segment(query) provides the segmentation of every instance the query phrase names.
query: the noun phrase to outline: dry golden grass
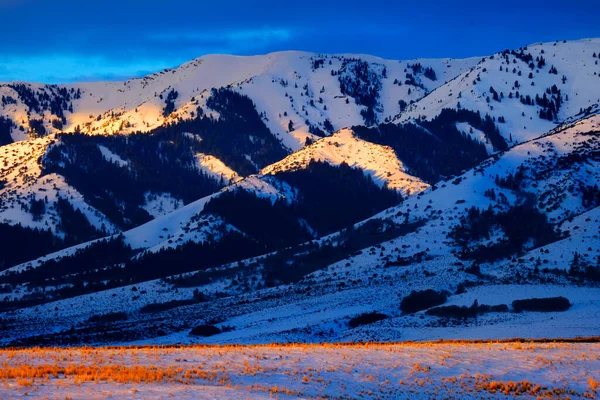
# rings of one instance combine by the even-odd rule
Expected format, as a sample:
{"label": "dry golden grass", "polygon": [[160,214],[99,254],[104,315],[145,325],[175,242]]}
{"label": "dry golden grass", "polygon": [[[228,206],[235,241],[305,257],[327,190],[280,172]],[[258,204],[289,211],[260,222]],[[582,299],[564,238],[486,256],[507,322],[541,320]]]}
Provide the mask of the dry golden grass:
{"label": "dry golden grass", "polygon": [[[202,385],[249,392],[260,391],[275,397],[324,397],[349,393],[353,395],[393,397],[399,393],[422,393],[431,398],[446,396],[458,398],[467,393],[538,398],[576,397],[595,398],[598,389],[597,372],[586,366],[600,366],[600,344],[595,340],[583,341],[492,341],[411,342],[397,343],[273,344],[243,346],[237,345],[148,346],[57,348],[28,348],[0,350],[0,397],[18,387],[31,395],[41,388],[52,386],[58,389],[101,383],[112,384],[103,397],[114,396],[114,385],[172,385],[179,387]],[[510,364],[516,355],[519,359],[518,368],[529,374],[529,379],[512,380],[490,374],[483,367],[488,360]],[[552,376],[551,380],[534,381],[537,372]],[[129,387],[129,394],[136,394],[139,387]]]}

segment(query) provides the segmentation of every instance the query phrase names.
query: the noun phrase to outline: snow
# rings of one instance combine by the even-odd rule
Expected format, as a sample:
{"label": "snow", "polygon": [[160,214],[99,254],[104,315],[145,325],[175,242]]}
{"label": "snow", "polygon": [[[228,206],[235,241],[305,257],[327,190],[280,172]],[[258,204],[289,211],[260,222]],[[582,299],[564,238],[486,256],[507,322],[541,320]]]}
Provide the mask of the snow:
{"label": "snow", "polygon": [[[382,108],[381,121],[398,113],[398,99],[416,100],[426,93],[417,87],[410,96],[407,87],[394,86],[392,76],[403,79],[405,63],[421,63],[426,66],[432,66],[438,74],[438,81],[423,80],[426,90],[430,91],[456,75],[475,65],[477,59],[454,60],[446,59],[422,59],[403,62],[388,60],[366,55],[330,55],[293,51],[288,51],[248,57],[221,55],[207,55],[184,64],[175,69],[158,72],[139,79],[133,79],[122,82],[89,82],[70,85],[57,85],[69,89],[81,90],[81,98],[73,101],[73,113],[67,112],[67,123],[63,130],[72,132],[78,124],[85,134],[109,134],[151,130],[167,122],[191,116],[198,104],[203,105],[212,88],[229,86],[251,97],[260,113],[265,113],[267,126],[289,149],[296,150],[302,147],[309,133],[304,122],[308,118],[315,127],[329,119],[336,129],[364,122],[359,112],[364,108],[351,102],[346,105],[346,98],[340,91],[337,76],[332,76],[330,72],[340,68],[344,59],[362,58],[379,71],[386,67],[390,78],[383,79],[380,100]],[[15,92],[5,84],[0,86],[0,94],[12,96],[18,100],[16,105],[9,105],[0,109],[0,114],[6,115],[15,121],[28,120],[27,109]],[[176,90],[179,95],[175,102],[176,111],[166,118],[162,116],[164,101],[160,96],[165,96],[171,90]],[[321,58],[332,62],[312,71],[312,61]],[[36,91],[51,91],[50,86],[39,84],[26,84]],[[57,132],[50,124],[51,115],[45,111],[45,128],[51,132]],[[17,130],[13,130],[13,139],[22,140],[28,136]],[[309,100],[323,98],[323,103],[316,108],[309,105]],[[291,133],[287,131],[287,124],[291,118],[298,128]],[[301,97],[305,84],[310,95]],[[289,85],[285,88],[279,83],[284,79]],[[219,116],[208,109],[208,115]],[[325,93],[319,93],[322,87],[326,88]]]}
{"label": "snow", "polygon": [[106,160],[115,164],[116,164],[121,167],[125,167],[129,165],[128,161],[123,160],[123,159],[111,151],[106,147],[102,145],[98,145],[98,147],[101,152],[103,156]]}
{"label": "snow", "polygon": [[155,218],[161,216],[166,215],[180,208],[184,205],[182,200],[177,199],[172,196],[168,193],[159,193],[159,194],[147,192],[145,195],[145,203],[142,208]]}
{"label": "snow", "polygon": [[200,153],[196,154],[196,158],[199,170],[214,178],[218,180],[222,180],[226,183],[233,183],[241,178],[237,173],[230,168],[217,158],[211,155]]}
{"label": "snow", "polygon": [[403,164],[390,147],[374,144],[357,138],[350,129],[342,129],[331,136],[322,139],[294,153],[282,160],[266,167],[262,170],[261,174],[271,174],[275,175],[280,172],[291,171],[306,168],[311,161],[318,161],[325,162],[335,166],[345,163],[352,167],[361,169],[381,187],[385,185],[391,189],[397,190],[407,195],[418,193],[426,189],[429,185],[417,178],[408,174]]}
{"label": "snow", "polygon": [[[59,146],[54,136],[50,135],[46,137],[19,142],[0,147],[0,180],[6,182],[5,187],[0,190],[0,222],[12,224],[20,224],[27,227],[42,229],[50,229],[59,235],[63,234],[57,231],[57,225],[60,220],[53,206],[59,198],[67,199],[74,208],[80,210],[95,228],[112,233],[116,231],[116,227],[100,212],[86,203],[82,195],[74,188],[68,184],[62,176],[53,173],[44,175],[41,168],[40,160],[45,154],[49,146]],[[30,198],[45,201],[46,212],[37,220],[27,211]]]}
{"label": "snow", "polygon": [[[459,101],[462,108],[480,112],[482,116],[489,114],[497,119],[502,115],[507,122],[498,124],[501,133],[510,144],[510,137],[515,142],[523,142],[541,135],[555,127],[555,123],[539,118],[539,106],[530,106],[522,104],[517,98],[509,99],[508,95],[517,91],[523,96],[530,95],[534,100],[536,95],[541,95],[554,84],[562,91],[563,103],[559,112],[559,120],[570,117],[591,106],[600,104],[600,98],[596,91],[588,89],[600,85],[598,69],[592,54],[600,52],[600,39],[584,39],[576,41],[543,43],[526,46],[525,53],[529,53],[535,58],[541,56],[545,58],[546,64],[543,68],[531,70],[526,63],[510,55],[510,64],[506,64],[500,52],[491,57],[486,57],[470,70],[459,75],[451,81],[415,103],[395,121],[402,122],[423,117],[430,120],[439,114],[443,108],[456,108]],[[498,93],[502,93],[506,96],[499,102],[492,100],[488,103],[487,98],[492,96],[490,86]],[[553,65],[558,69],[558,74],[550,74],[549,70]],[[527,77],[530,71],[534,75],[532,80]],[[519,81],[520,87],[514,87],[514,81]],[[562,83],[562,75],[567,77],[566,83]],[[482,81],[473,83],[478,76]],[[521,76],[511,71],[521,71]]]}

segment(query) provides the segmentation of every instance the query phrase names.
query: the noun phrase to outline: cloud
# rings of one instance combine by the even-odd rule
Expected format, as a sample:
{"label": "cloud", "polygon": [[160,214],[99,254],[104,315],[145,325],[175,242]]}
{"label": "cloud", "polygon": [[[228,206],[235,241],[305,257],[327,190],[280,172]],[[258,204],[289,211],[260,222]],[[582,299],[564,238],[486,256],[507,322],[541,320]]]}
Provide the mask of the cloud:
{"label": "cloud", "polygon": [[65,83],[83,81],[116,80],[122,80],[133,77],[137,77],[169,67],[174,66],[167,60],[138,60],[134,62],[117,63],[107,58],[96,56],[88,56],[76,54],[67,54],[62,56],[50,55],[44,55],[25,57],[0,58],[0,82],[17,80],[34,81],[46,83]]}
{"label": "cloud", "polygon": [[79,81],[118,80],[141,76],[169,67],[174,67],[191,59],[207,54],[251,54],[261,52],[268,52],[278,47],[284,47],[296,35],[289,29],[264,27],[250,29],[214,30],[167,29],[161,32],[138,32],[138,37],[131,36],[118,39],[107,33],[102,45],[90,46],[92,42],[88,37],[90,32],[83,32],[78,36],[69,38],[68,43],[45,46],[42,51],[33,54],[22,51],[11,51],[5,49],[4,54],[0,53],[0,81],[23,80],[32,80],[48,83],[65,83]]}
{"label": "cloud", "polygon": [[279,28],[275,29],[269,28],[262,28],[260,29],[230,30],[216,31],[177,31],[154,33],[148,35],[148,38],[152,40],[170,42],[192,41],[202,43],[211,43],[220,42],[224,43],[237,42],[245,42],[252,43],[256,41],[264,42],[264,43],[285,41],[290,39],[292,35],[290,29]]}
{"label": "cloud", "polygon": [[154,32],[146,35],[148,48],[168,48],[186,52],[188,54],[194,53],[194,57],[205,54],[218,53],[247,54],[251,52],[260,51],[289,42],[295,35],[290,29],[282,28],[258,28],[256,29],[228,30],[171,30],[158,33]]}

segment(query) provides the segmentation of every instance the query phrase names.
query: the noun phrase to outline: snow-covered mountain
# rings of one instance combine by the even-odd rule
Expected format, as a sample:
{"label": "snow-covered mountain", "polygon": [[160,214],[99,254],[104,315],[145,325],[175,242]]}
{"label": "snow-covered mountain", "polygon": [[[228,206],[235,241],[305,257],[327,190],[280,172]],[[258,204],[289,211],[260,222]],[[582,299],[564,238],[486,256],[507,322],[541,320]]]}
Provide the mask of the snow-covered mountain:
{"label": "snow-covered mountain", "polygon": [[[445,108],[462,108],[479,112],[483,115],[488,114],[494,118],[502,135],[511,144],[532,139],[556,127],[557,123],[581,113],[600,104],[600,97],[596,90],[590,89],[598,87],[600,78],[600,39],[585,39],[577,41],[561,41],[546,43],[537,43],[515,50],[505,50],[490,56],[481,58],[474,67],[458,75],[450,82],[434,91],[409,107],[407,111],[396,117],[394,121],[407,121],[413,119],[431,119],[437,115]],[[479,133],[463,130],[477,138]]]}
{"label": "snow-covered mountain", "polygon": [[[0,116],[0,208],[0,229],[4,235],[0,288],[6,295],[0,303],[0,328],[6,333],[3,343],[153,341],[193,341],[188,328],[201,323],[219,326],[223,333],[205,340],[218,342],[374,340],[462,337],[590,335],[599,327],[590,322],[598,316],[600,269],[598,210],[600,203],[600,121],[598,104],[600,39],[587,40],[538,44],[481,58],[395,61],[373,57],[285,52],[253,57],[205,56],[174,69],[125,82],[67,85],[3,84]],[[565,296],[572,305],[560,313],[514,313],[513,299]],[[358,328],[348,320],[361,314],[372,323]],[[411,291],[427,306],[411,310]]]}
{"label": "snow-covered mountain", "polygon": [[[48,198],[45,209],[53,210],[53,199],[63,193],[79,192],[88,202],[71,202],[72,207],[83,212],[94,229],[107,233],[115,232],[114,227],[127,228],[168,212],[194,200],[193,196],[207,195],[224,186],[280,160],[286,155],[343,127],[387,121],[409,103],[417,100],[475,64],[477,60],[424,59],[403,61],[387,60],[365,55],[326,55],[298,52],[283,52],[253,57],[205,56],[173,69],[120,83],[108,82],[56,85],[9,83],[0,85],[2,100],[0,107],[0,143],[18,142],[9,148],[36,148],[36,156],[29,158],[30,177],[26,184],[10,175],[0,178],[5,183],[0,195],[4,200],[0,220],[33,228],[48,229],[60,235],[64,234],[58,226],[60,218],[49,219],[53,212],[42,218],[27,212],[32,201]],[[199,184],[207,187],[188,197],[182,194],[182,188],[146,186],[146,191],[125,211],[127,200],[113,187],[108,194],[73,186],[98,178],[90,176],[84,179],[81,174],[94,175],[95,170],[108,168],[138,174],[140,163],[146,163],[148,157],[161,158],[174,156],[180,160],[181,168],[171,174],[192,168],[209,183]],[[404,179],[405,168],[389,150],[384,159],[373,154],[367,165],[363,155],[357,165],[350,157],[343,160],[364,169],[380,183],[386,182],[406,193],[424,187],[414,178]],[[78,178],[74,176],[70,163],[81,165],[77,158],[85,156],[77,144],[64,146],[66,139],[60,132],[78,132],[99,137],[89,142],[85,158],[103,160],[86,165]],[[102,139],[104,135],[127,134],[133,132],[158,133],[159,139],[139,138],[155,151],[151,154],[134,154],[146,160],[128,160],[134,146],[127,138]],[[176,154],[163,154],[162,143],[175,140],[187,141],[194,159]],[[2,160],[8,171],[23,168],[24,158],[8,148]],[[247,132],[239,132],[240,141],[227,140],[223,133],[240,130],[236,122],[243,123]],[[51,195],[39,192],[37,180],[49,181]],[[422,70],[408,81],[404,70],[416,65]],[[221,123],[223,119],[237,119],[242,106],[249,107],[239,121]],[[192,124],[187,122],[201,117],[207,121],[215,119],[216,123]],[[174,134],[160,135],[162,128],[173,125]],[[238,93],[250,101],[246,103],[226,93]],[[43,157],[43,149],[36,143],[42,143],[53,157]],[[222,90],[220,100],[215,100],[213,89]],[[317,146],[330,147],[327,140]],[[222,126],[216,134],[214,125]],[[102,205],[98,197],[107,198]],[[337,157],[338,164],[345,157]]]}
{"label": "snow-covered mountain", "polygon": [[[230,87],[251,98],[272,132],[288,148],[295,150],[303,147],[306,137],[314,138],[310,128],[331,131],[365,122],[360,112],[373,107],[376,120],[382,121],[399,113],[399,101],[414,101],[475,65],[478,60],[474,58],[462,60],[442,59],[388,60],[366,55],[328,55],[300,52],[280,52],[262,56],[242,57],[222,55],[204,56],[170,70],[123,82],[105,82],[68,85],[47,85],[23,83],[8,83],[0,85],[0,93],[4,99],[0,114],[14,122],[11,132],[12,140],[23,140],[30,134],[54,133],[62,131],[73,131],[78,125],[82,132],[93,134],[109,134],[139,131],[145,132],[164,124],[195,115],[198,107],[206,107],[206,100],[212,88]],[[412,65],[419,65],[432,71],[428,74],[415,74],[414,83],[405,84],[406,69]],[[217,118],[218,113],[208,112]]]}

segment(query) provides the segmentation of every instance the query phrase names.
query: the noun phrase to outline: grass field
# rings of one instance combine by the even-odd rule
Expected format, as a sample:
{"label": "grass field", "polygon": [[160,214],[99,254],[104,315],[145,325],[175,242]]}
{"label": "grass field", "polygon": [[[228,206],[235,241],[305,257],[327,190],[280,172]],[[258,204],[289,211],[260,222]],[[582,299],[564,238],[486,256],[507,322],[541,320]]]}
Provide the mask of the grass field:
{"label": "grass field", "polygon": [[160,398],[372,398],[512,398],[598,398],[600,394],[600,342],[595,340],[554,342],[540,341],[396,343],[390,344],[351,344],[224,346],[192,346],[77,348],[37,348],[0,350],[0,399],[25,397],[56,399],[124,398],[137,399]]}

